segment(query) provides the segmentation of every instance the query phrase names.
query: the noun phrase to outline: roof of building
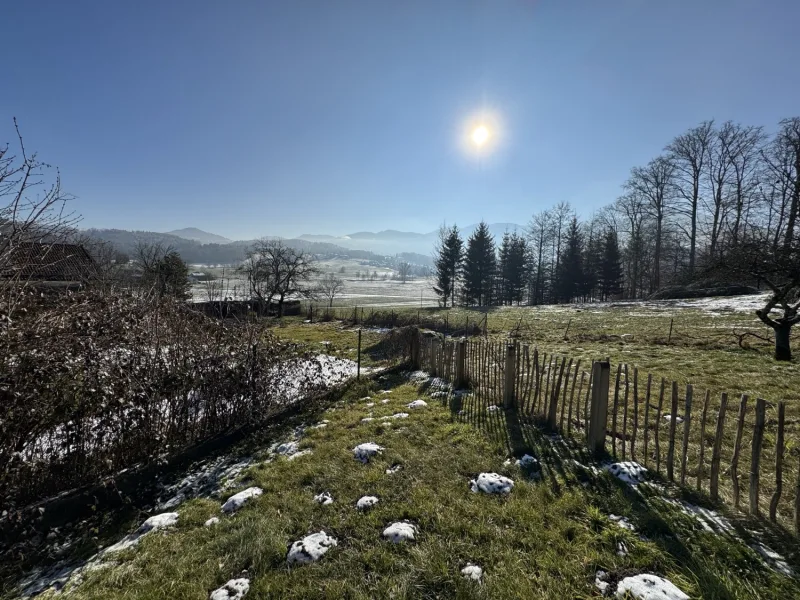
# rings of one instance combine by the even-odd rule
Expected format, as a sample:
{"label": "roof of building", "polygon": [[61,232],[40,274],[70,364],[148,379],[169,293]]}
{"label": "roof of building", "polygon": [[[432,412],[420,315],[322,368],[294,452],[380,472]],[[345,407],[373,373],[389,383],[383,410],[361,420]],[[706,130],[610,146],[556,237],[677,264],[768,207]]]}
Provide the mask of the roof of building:
{"label": "roof of building", "polygon": [[26,242],[15,246],[0,266],[2,270],[0,276],[7,279],[16,279],[30,281],[84,281],[91,275],[93,260],[83,246],[75,244]]}

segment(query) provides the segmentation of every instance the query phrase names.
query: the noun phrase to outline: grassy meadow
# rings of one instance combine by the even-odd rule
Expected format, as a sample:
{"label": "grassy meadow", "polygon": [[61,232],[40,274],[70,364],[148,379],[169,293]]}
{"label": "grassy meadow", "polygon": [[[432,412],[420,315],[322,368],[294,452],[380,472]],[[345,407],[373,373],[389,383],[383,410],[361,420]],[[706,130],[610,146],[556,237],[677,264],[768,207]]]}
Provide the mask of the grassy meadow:
{"label": "grassy meadow", "polygon": [[[532,427],[523,426],[521,439],[511,443],[513,416],[479,409],[456,412],[452,403],[431,399],[427,384],[398,375],[350,386],[345,395],[316,417],[329,421],[324,428],[307,428],[298,444],[311,452],[293,460],[261,453],[233,491],[256,485],[265,491],[231,517],[220,513],[221,499],[197,499],[181,504],[176,527],[146,535],[136,547],[105,558],[106,567],[90,571],[70,595],[79,599],[201,599],[232,578],[245,577],[251,581],[247,598],[348,599],[391,598],[588,598],[598,596],[594,575],[603,569],[612,585],[625,576],[645,572],[664,576],[693,598],[788,598],[800,595],[798,582],[769,566],[752,547],[754,534],[785,555],[790,548],[766,532],[752,533],[760,524],[734,518],[728,530],[707,529],[677,505],[687,500],[671,488],[640,486],[637,490],[594,468],[580,450],[557,437],[545,437]],[[324,531],[339,541],[315,564],[289,567],[286,562],[288,546],[309,533]],[[514,479],[514,489],[506,496],[471,493],[468,482],[480,472],[496,472]],[[415,541],[392,544],[380,535],[389,524],[406,520],[419,528]],[[526,451],[539,458],[542,473],[537,477],[507,461],[513,447],[518,455]],[[365,465],[354,459],[351,449],[362,442],[377,442],[385,450]],[[479,583],[462,577],[460,570],[471,563],[485,570]],[[357,500],[365,494],[379,497],[379,503],[365,513],[354,508]],[[636,531],[624,529],[608,516],[626,516]],[[314,501],[314,495],[329,492],[334,502],[325,506]],[[429,402],[426,408],[410,409],[405,406],[420,397]],[[204,522],[215,515],[221,521],[208,528]],[[380,419],[402,411],[408,418]],[[397,465],[402,468],[390,474],[385,471]]]}

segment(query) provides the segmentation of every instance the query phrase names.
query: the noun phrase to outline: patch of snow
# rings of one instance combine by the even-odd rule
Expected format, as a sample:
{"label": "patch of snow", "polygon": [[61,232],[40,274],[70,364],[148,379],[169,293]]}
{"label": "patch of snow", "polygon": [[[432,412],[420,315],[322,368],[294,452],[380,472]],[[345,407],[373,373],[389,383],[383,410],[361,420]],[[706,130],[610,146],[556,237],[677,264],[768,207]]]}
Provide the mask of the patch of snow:
{"label": "patch of snow", "polygon": [[624,462],[620,462],[609,465],[605,468],[609,473],[626,483],[634,486],[645,481],[648,470],[637,462],[629,461]]}
{"label": "patch of snow", "polygon": [[424,408],[428,406],[427,402],[421,399],[418,399],[408,404],[407,407],[411,409]]}
{"label": "patch of snow", "polygon": [[175,512],[168,512],[150,517],[141,525],[137,531],[137,533],[142,535],[151,531],[173,526],[177,523],[179,514]]}
{"label": "patch of snow", "polygon": [[328,420],[325,419],[310,427],[313,429],[319,429],[327,427],[327,425],[331,422]]}
{"label": "patch of snow", "polygon": [[627,517],[623,516],[613,515],[615,514],[609,514],[609,519],[613,521],[621,528],[631,531],[636,531],[635,527],[630,521]]}
{"label": "patch of snow", "polygon": [[312,450],[310,449],[305,449],[303,450],[295,453],[288,456],[286,460],[293,461],[304,456],[306,456],[312,454]]}
{"label": "patch of snow", "polygon": [[396,413],[390,416],[387,416],[383,417],[383,420],[408,418],[409,417],[409,413],[401,412],[400,413]]}
{"label": "patch of snow", "polygon": [[201,462],[196,467],[192,467],[185,477],[176,483],[163,488],[161,495],[164,500],[160,499],[156,506],[156,510],[164,510],[174,508],[189,499],[200,497],[211,497],[216,496],[225,489],[232,487],[236,477],[253,463],[252,456],[241,460],[228,456],[221,456],[209,462]]}
{"label": "patch of snow", "polygon": [[383,390],[382,389],[381,394],[388,394],[392,393],[392,390]]}
{"label": "patch of snow", "polygon": [[617,555],[623,557],[627,556],[628,554],[628,549],[626,544],[622,541],[621,541],[617,543]]}
{"label": "patch of snow", "polygon": [[289,456],[298,452],[299,451],[299,447],[298,443],[294,441],[282,443],[275,448],[274,452],[279,455]]}
{"label": "patch of snow", "polygon": [[606,595],[608,590],[609,584],[606,580],[608,576],[606,572],[602,570],[597,570],[595,578],[595,585],[598,589],[602,595]]}
{"label": "patch of snow", "polygon": [[722,532],[731,534],[735,534],[735,529],[728,519],[713,509],[704,508],[685,501],[666,498],[662,498],[663,501],[675,506],[685,514],[692,517],[698,521],[705,531],[716,533]]}
{"label": "patch of snow", "polygon": [[220,523],[220,519],[217,517],[210,517],[204,524],[205,527],[211,527]]}
{"label": "patch of snow", "polygon": [[404,467],[400,464],[394,464],[389,468],[385,470],[386,475],[387,474],[393,474],[399,472]]}
{"label": "patch of snow", "polygon": [[324,505],[328,505],[334,502],[332,495],[328,492],[323,492],[314,496],[314,501],[320,504]]}
{"label": "patch of snow", "polygon": [[[671,414],[667,414],[662,417],[668,422],[672,421],[672,416]],[[684,418],[680,416],[676,416],[675,419],[676,423],[682,423],[684,420]]]}
{"label": "patch of snow", "polygon": [[360,399],[362,401],[366,401],[371,400],[371,396],[366,396]]}
{"label": "patch of snow", "polygon": [[208,600],[240,600],[249,592],[249,580],[244,578],[230,579],[228,582],[221,587],[211,592]]}
{"label": "patch of snow", "polygon": [[476,479],[470,481],[470,487],[473,492],[481,492],[491,494],[497,493],[506,494],[510,493],[514,485],[513,480],[496,473],[480,473]]}
{"label": "patch of snow", "polygon": [[430,397],[433,398],[446,398],[448,394],[447,393],[446,391],[435,391],[437,392],[430,393]]}
{"label": "patch of snow", "polygon": [[375,404],[374,402],[370,402],[366,404],[367,409],[368,408],[371,408],[375,406]]}
{"label": "patch of snow", "polygon": [[338,545],[338,541],[321,530],[320,532],[309,535],[300,540],[294,542],[289,549],[286,562],[290,565],[295,564],[305,564],[318,561],[330,548]]}
{"label": "patch of snow", "polygon": [[389,526],[384,530],[382,535],[394,543],[400,543],[404,541],[414,541],[417,533],[417,528],[415,525],[405,522],[395,522]]}
{"label": "patch of snow", "polygon": [[384,448],[373,442],[361,443],[352,450],[355,458],[365,464],[374,456],[382,452]]}
{"label": "patch of snow", "polygon": [[521,458],[515,461],[515,463],[518,467],[526,469],[534,469],[539,467],[539,461],[534,457],[530,455],[526,454]]}
{"label": "patch of snow", "polygon": [[357,501],[356,506],[357,510],[366,510],[370,508],[379,502],[378,498],[374,496],[363,496]]}
{"label": "patch of snow", "polygon": [[263,494],[263,490],[258,487],[250,487],[232,496],[222,505],[221,510],[226,513],[230,514],[237,511],[247,502],[252,498],[258,497]]}
{"label": "patch of snow", "polygon": [[761,542],[756,540],[750,547],[757,552],[768,566],[780,573],[789,577],[794,577],[794,570],[789,566],[784,557],[779,554]]}
{"label": "patch of snow", "polygon": [[100,555],[113,553],[128,549],[138,544],[141,538],[145,535],[153,531],[173,526],[177,523],[178,517],[178,513],[170,512],[160,514],[149,518],[133,533],[125,536],[119,541],[103,550]]}
{"label": "patch of snow", "polygon": [[483,573],[483,569],[479,566],[468,563],[461,571],[461,575],[466,578],[475,581],[480,581],[482,577]]}
{"label": "patch of snow", "polygon": [[390,401],[390,399],[386,398],[388,399],[385,399],[381,400],[381,404],[388,404]]}
{"label": "patch of snow", "polygon": [[496,412],[501,410],[503,409],[499,406],[495,405],[491,405],[487,407],[488,412]]}
{"label": "patch of snow", "polygon": [[642,574],[625,578],[620,581],[617,587],[616,594],[617,598],[623,598],[627,592],[634,598],[638,600],[689,600],[689,596],[684,593],[671,582],[658,576],[650,574]]}
{"label": "patch of snow", "polygon": [[366,418],[362,418],[361,421],[363,423],[371,422],[371,421],[375,420],[374,417],[364,417]]}

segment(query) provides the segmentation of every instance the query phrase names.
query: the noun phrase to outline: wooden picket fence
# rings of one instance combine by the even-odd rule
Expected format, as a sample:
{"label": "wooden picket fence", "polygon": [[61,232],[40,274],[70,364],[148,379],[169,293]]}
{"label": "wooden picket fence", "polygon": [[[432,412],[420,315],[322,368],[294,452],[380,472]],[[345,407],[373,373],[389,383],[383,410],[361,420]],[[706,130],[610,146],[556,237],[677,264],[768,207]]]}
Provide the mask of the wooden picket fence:
{"label": "wooden picket fence", "polygon": [[588,363],[561,355],[544,353],[529,346],[495,340],[445,338],[420,334],[412,338],[411,358],[415,365],[461,388],[467,388],[481,406],[501,405],[567,436],[584,439],[592,451],[611,454],[616,460],[634,460],[664,476],[669,481],[707,493],[713,501],[725,501],[740,511],[746,494],[748,513],[788,525],[793,522],[794,531],[800,535],[800,465],[795,451],[792,460],[787,462],[787,449],[800,448],[800,418],[786,419],[786,402],[772,403],[743,395],[737,400],[724,393],[703,392],[641,372],[634,366],[619,363],[613,371],[608,360]]}

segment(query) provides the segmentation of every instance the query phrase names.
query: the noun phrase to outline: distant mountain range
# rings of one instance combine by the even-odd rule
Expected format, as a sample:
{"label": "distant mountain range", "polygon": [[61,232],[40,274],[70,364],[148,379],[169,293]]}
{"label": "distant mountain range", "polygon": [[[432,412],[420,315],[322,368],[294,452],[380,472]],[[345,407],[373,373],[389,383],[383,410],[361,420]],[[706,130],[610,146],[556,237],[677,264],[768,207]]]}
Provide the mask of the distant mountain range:
{"label": "distant mountain range", "polygon": [[[354,259],[379,262],[385,262],[383,257],[392,257],[419,265],[432,266],[431,256],[438,238],[438,231],[426,233],[405,232],[393,230],[386,230],[378,232],[358,232],[343,236],[303,234],[298,238],[284,240],[287,245],[325,256],[343,256]],[[243,260],[247,248],[254,240],[233,240],[193,227],[163,233],[146,231],[134,231],[115,229],[89,229],[84,232],[89,237],[110,242],[119,250],[133,256],[139,242],[164,244],[173,247],[189,264],[236,264]],[[513,223],[495,223],[488,226],[498,243],[505,232],[524,231],[523,227]],[[465,241],[479,225],[475,224],[461,229]]]}
{"label": "distant mountain range", "polygon": [[[439,230],[426,233],[406,232],[394,230],[385,230],[378,232],[358,232],[340,236],[305,234],[301,235],[298,239],[316,242],[330,243],[354,250],[366,250],[380,254],[392,255],[403,252],[412,252],[430,256],[437,241]],[[497,242],[501,240],[504,233],[516,231],[523,232],[525,227],[514,223],[495,223],[489,225],[489,229]],[[465,241],[474,231],[479,224],[474,224],[460,229]]]}
{"label": "distant mountain range", "polygon": [[171,235],[190,240],[196,241],[205,244],[213,243],[218,244],[227,244],[232,242],[232,240],[222,236],[204,231],[194,227],[190,227],[167,232],[166,233],[167,235]]}

